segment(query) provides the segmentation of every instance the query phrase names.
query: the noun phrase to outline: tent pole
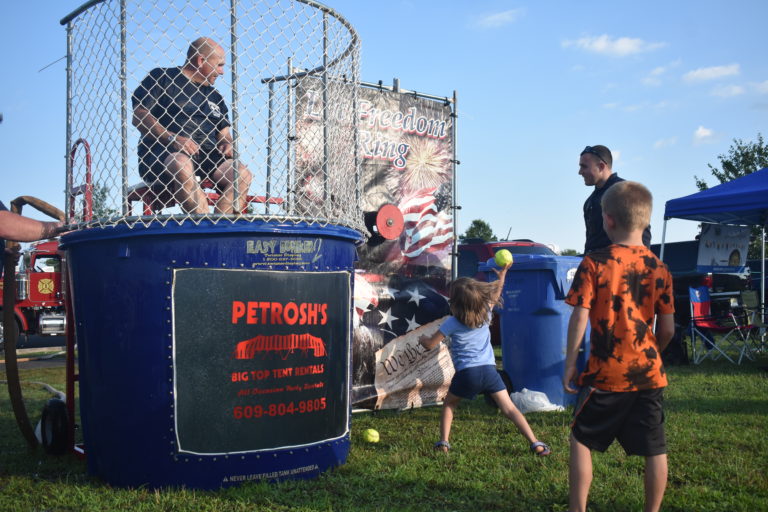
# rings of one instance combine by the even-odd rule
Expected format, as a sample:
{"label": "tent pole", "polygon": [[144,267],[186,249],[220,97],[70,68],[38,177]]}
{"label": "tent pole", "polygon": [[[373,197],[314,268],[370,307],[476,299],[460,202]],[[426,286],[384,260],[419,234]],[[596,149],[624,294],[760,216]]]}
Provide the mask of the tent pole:
{"label": "tent pole", "polygon": [[662,234],[662,238],[660,250],[660,255],[659,257],[663,263],[664,259],[665,237],[666,236],[667,220],[669,220],[665,218],[664,221]]}
{"label": "tent pole", "polygon": [[761,261],[761,273],[760,286],[761,308],[762,322],[765,322],[766,317],[765,310],[766,305],[765,296],[765,284],[766,280],[765,267],[765,260],[766,256],[765,252],[766,234],[766,229],[764,224],[762,228]]}

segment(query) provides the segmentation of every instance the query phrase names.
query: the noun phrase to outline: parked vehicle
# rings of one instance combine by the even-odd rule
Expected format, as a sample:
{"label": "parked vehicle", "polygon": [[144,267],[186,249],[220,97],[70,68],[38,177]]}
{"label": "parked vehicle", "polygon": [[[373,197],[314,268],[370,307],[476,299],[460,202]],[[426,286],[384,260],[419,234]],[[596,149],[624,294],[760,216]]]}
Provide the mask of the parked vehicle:
{"label": "parked vehicle", "polygon": [[557,255],[547,246],[528,239],[522,239],[495,241],[486,242],[481,239],[462,239],[458,246],[458,268],[457,273],[459,277],[466,276],[484,280],[485,276],[482,272],[478,272],[478,265],[493,257],[500,249],[507,249],[513,254],[530,254]]}
{"label": "parked vehicle", "polygon": [[[18,334],[50,336],[61,336],[65,334],[65,305],[62,291],[61,268],[62,253],[58,249],[58,240],[34,243],[22,252],[21,264],[16,275],[16,300],[13,305],[15,321],[14,325]],[[0,347],[4,344],[5,335],[3,326],[0,321]],[[6,306],[0,292],[0,310]]]}
{"label": "parked vehicle", "polygon": [[[750,279],[751,289],[755,290],[759,294],[761,290],[761,284],[760,280],[762,272],[762,267],[760,259],[754,259],[750,260],[747,260],[747,266],[750,270]],[[768,290],[768,274],[764,278],[765,286],[766,290]],[[765,264],[768,270],[768,259]],[[768,272],[766,270],[766,275]]]}
{"label": "parked vehicle", "polygon": [[[673,278],[673,286],[675,298],[675,320],[677,325],[683,327],[687,326],[690,320],[690,308],[689,287],[707,286],[713,299],[712,308],[715,315],[723,314],[731,308],[731,298],[737,298],[740,292],[751,288],[749,271],[741,273],[716,273],[700,272],[697,268],[699,240],[665,243],[663,261],[668,266]],[[655,244],[650,247],[656,255],[660,256],[660,244]]]}

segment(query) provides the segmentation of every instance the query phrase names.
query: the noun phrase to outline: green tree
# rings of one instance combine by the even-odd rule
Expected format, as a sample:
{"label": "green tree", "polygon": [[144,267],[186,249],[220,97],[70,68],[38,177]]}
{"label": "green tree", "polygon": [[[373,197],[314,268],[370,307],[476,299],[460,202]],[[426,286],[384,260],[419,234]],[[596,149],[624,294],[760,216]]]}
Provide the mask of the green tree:
{"label": "green tree", "polygon": [[[763,139],[762,135],[758,133],[756,142],[744,142],[739,139],[734,139],[727,155],[722,154],[717,157],[720,162],[720,168],[707,164],[712,175],[721,183],[728,182],[747,175],[764,168],[768,167],[768,148]],[[761,250],[761,244],[762,228],[758,226],[752,226],[752,239],[747,258],[754,259],[760,258]],[[705,190],[709,188],[706,182],[695,175],[696,186],[701,190]]]}
{"label": "green tree", "polygon": [[[92,213],[93,219],[106,219],[120,215],[120,211],[110,206],[110,201],[109,190],[107,186],[98,182],[94,182],[92,190]],[[78,201],[78,209],[75,214],[75,223],[84,222],[84,207],[83,203],[84,199]]]}
{"label": "green tree", "polygon": [[94,218],[108,218],[120,215],[120,211],[109,206],[109,190],[106,185],[96,183],[93,190],[93,212]]}
{"label": "green tree", "polygon": [[486,221],[480,219],[476,219],[471,222],[469,227],[461,237],[465,239],[470,238],[481,239],[484,241],[496,241],[497,237],[494,235],[490,226]]}
{"label": "green tree", "polygon": [[582,254],[583,253],[574,249],[565,249],[561,251],[561,255],[566,256],[578,256]]}
{"label": "green tree", "polygon": [[[757,138],[757,142],[751,143],[745,143],[739,139],[734,139],[733,143],[729,149],[728,155],[717,155],[720,162],[721,169],[707,163],[712,175],[718,179],[719,183],[725,183],[752,173],[768,166],[768,146],[764,142],[762,135],[758,133]],[[705,190],[709,188],[706,182],[697,176],[694,176],[697,187],[701,190]]]}

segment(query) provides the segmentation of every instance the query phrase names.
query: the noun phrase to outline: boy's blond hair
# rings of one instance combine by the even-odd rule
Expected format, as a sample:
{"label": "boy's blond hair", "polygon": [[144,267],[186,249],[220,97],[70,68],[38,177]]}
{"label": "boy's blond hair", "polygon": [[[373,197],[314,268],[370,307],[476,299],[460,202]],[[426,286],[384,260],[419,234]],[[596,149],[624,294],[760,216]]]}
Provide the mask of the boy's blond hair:
{"label": "boy's blond hair", "polygon": [[644,230],[650,223],[652,207],[652,195],[646,187],[638,182],[628,181],[622,181],[608,188],[601,200],[601,205],[603,212],[611,216],[616,221],[616,227],[624,231]]}

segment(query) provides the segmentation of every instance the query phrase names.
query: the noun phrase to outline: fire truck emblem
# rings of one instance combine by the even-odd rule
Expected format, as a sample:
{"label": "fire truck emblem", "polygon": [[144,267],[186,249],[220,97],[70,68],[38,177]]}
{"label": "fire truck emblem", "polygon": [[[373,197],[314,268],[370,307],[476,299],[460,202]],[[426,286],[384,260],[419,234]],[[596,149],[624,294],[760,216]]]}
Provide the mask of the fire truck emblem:
{"label": "fire truck emblem", "polygon": [[41,279],[38,283],[38,292],[42,294],[50,294],[54,292],[54,284],[53,280],[49,279]]}

